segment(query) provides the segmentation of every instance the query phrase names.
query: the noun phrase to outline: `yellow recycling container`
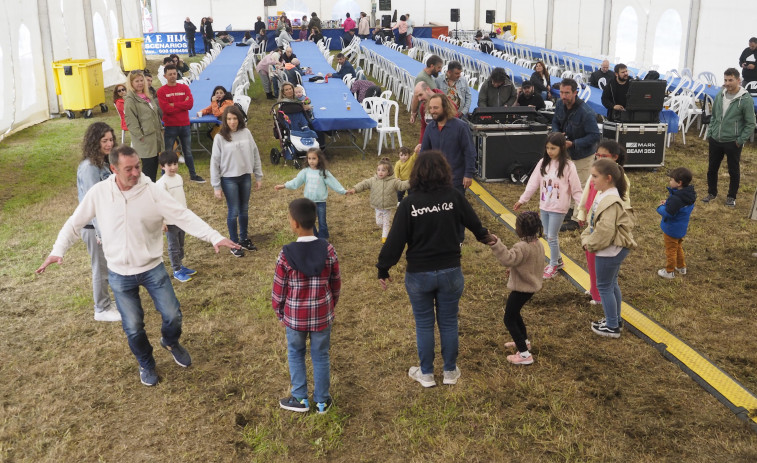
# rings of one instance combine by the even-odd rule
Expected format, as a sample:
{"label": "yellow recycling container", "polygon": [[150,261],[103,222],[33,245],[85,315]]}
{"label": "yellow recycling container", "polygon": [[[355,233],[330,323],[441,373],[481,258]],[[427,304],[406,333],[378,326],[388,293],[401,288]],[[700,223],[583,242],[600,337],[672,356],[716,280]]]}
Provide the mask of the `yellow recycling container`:
{"label": "yellow recycling container", "polygon": [[[505,26],[511,26],[511,30],[510,31],[514,37],[517,37],[517,23],[515,22],[501,22],[499,23],[493,23],[492,26],[493,30],[496,32],[497,29],[504,31]],[[499,37],[502,37],[502,34],[499,34]]]}
{"label": "yellow recycling container", "polygon": [[125,39],[118,39],[117,41],[116,60],[122,60],[122,67],[124,71],[138,70],[142,70],[146,68],[146,61],[143,47],[144,39],[142,38],[129,38]]}
{"label": "yellow recycling container", "polygon": [[108,111],[108,107],[105,103],[105,93],[102,67],[103,59],[84,59],[78,60],[67,59],[59,61],[52,62],[56,90],[56,94],[62,95],[64,110],[69,119],[75,118],[74,111],[82,111],[86,119],[92,117],[92,108],[98,105],[103,113]]}

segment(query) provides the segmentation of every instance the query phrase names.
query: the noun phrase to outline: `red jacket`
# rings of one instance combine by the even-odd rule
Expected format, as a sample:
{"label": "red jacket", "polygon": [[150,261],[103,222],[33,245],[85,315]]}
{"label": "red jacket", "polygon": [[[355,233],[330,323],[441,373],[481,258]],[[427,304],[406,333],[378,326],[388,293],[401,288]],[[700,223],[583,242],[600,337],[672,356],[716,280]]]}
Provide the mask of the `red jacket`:
{"label": "red jacket", "polygon": [[125,103],[123,98],[120,98],[115,101],[115,105],[121,121],[121,127],[123,131],[128,131],[127,124],[126,126],[124,107]]}
{"label": "red jacket", "polygon": [[188,111],[192,109],[193,105],[193,98],[189,87],[184,84],[178,83],[174,86],[164,85],[158,89],[158,102],[163,114],[163,121],[165,126],[170,127],[186,126],[190,125],[189,116]]}

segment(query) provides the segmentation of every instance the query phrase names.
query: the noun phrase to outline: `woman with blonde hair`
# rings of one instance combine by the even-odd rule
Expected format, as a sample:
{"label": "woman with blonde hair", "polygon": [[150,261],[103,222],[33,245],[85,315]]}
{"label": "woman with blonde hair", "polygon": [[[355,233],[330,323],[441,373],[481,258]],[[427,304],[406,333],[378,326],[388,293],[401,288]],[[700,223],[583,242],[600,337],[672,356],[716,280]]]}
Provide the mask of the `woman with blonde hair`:
{"label": "woman with blonde hair", "polygon": [[132,146],[139,155],[142,163],[142,171],[155,183],[158,167],[158,154],[165,149],[161,121],[161,113],[158,103],[152,96],[147,87],[143,71],[131,71],[129,78],[129,84],[131,88],[124,99],[126,124],[131,135]]}

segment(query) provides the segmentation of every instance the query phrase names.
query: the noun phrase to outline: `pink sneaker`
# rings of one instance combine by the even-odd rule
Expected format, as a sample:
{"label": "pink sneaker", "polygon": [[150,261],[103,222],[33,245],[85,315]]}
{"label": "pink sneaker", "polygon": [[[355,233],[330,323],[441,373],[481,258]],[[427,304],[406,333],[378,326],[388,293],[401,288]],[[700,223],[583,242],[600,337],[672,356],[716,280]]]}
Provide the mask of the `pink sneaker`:
{"label": "pink sneaker", "polygon": [[520,352],[515,354],[509,355],[507,357],[507,361],[515,365],[529,365],[533,364],[534,360],[532,354],[525,358],[520,355]]}
{"label": "pink sneaker", "polygon": [[557,267],[549,265],[547,265],[544,270],[543,274],[543,278],[545,279],[549,279],[553,278],[557,275],[558,271]]}
{"label": "pink sneaker", "polygon": [[[516,348],[516,343],[511,341],[512,342],[507,342],[504,344],[505,348]],[[526,343],[527,347],[530,351],[531,348],[531,344],[530,341],[527,340]]]}

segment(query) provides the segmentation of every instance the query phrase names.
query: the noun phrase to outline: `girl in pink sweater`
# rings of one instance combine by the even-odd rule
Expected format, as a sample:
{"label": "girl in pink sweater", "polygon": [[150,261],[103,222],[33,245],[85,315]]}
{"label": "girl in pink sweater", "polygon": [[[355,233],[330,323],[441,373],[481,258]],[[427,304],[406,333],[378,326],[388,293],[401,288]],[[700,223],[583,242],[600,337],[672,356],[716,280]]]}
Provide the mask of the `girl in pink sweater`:
{"label": "girl in pink sweater", "polygon": [[544,268],[543,279],[552,279],[563,266],[558,239],[558,232],[570,205],[571,197],[578,205],[582,194],[582,189],[575,165],[568,157],[565,136],[561,133],[554,133],[547,139],[545,155],[535,167],[524,192],[514,206],[516,211],[531,198],[538,189],[540,193],[539,207],[541,220],[550,250],[550,263]]}

